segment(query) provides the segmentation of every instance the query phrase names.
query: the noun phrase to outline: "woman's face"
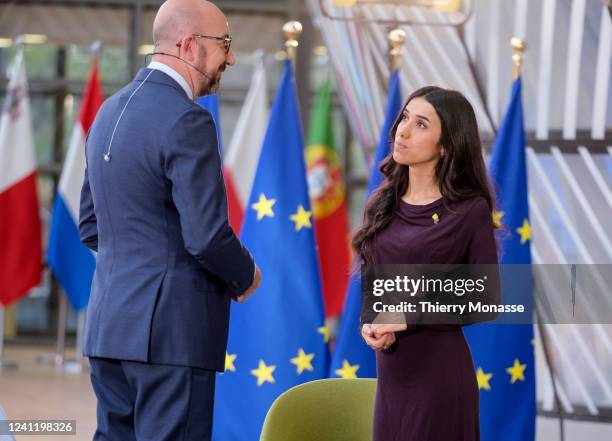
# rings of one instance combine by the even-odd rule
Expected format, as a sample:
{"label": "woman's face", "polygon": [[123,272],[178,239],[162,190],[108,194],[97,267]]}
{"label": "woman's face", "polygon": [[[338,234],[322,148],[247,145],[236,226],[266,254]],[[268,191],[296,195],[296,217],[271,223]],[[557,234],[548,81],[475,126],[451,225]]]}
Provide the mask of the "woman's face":
{"label": "woman's face", "polygon": [[416,166],[430,164],[434,166],[444,152],[439,142],[441,133],[441,122],[433,106],[422,97],[418,97],[411,100],[403,110],[400,121],[395,134],[393,149],[393,158],[397,163],[413,167]]}

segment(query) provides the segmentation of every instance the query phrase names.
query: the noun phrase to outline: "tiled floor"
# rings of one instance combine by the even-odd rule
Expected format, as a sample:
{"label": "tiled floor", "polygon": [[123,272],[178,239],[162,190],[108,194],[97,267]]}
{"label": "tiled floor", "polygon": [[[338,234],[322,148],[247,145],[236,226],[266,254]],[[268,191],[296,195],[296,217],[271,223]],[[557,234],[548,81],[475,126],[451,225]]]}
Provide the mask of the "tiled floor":
{"label": "tiled floor", "polygon": [[[17,370],[0,370],[0,404],[9,419],[14,420],[24,419],[47,420],[76,420],[76,435],[56,436],[49,437],[24,435],[16,437],[16,441],[42,441],[45,437],[57,441],[79,441],[91,440],[95,429],[95,398],[90,383],[88,369],[79,374],[67,374],[61,368],[42,364],[37,361],[39,355],[52,352],[52,347],[27,347],[5,346],[4,360],[17,362]],[[68,358],[74,354],[67,353]]]}

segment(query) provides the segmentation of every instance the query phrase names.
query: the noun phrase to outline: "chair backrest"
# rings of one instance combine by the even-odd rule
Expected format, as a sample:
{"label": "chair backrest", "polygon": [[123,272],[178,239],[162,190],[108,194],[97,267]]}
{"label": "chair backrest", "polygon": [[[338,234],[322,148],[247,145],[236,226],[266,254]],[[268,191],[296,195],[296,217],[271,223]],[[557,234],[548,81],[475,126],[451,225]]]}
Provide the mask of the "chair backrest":
{"label": "chair backrest", "polygon": [[324,379],[301,384],[287,391],[276,399],[267,414],[259,441],[371,441],[373,408],[376,389],[376,379]]}

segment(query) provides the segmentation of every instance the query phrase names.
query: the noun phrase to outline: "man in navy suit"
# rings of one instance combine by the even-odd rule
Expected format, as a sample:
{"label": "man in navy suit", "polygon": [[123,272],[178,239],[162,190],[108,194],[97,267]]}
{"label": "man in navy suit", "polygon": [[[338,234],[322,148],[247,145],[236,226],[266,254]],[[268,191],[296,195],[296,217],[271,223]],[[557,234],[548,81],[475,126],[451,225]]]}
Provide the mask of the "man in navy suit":
{"label": "man in navy suit", "polygon": [[260,273],[250,254],[241,244],[228,224],[227,203],[214,122],[210,114],[192,100],[217,88],[225,67],[235,63],[226,18],[217,7],[203,0],[167,0],[158,11],[153,30],[156,54],[148,67],[140,71],[132,82],[105,101],[98,113],[86,142],[87,167],[82,188],[79,225],[81,241],[97,253],[97,263],[90,297],[84,351],[91,361],[91,381],[98,400],[96,440],[210,440],[216,371],[224,371],[231,297],[242,302],[260,285]]}

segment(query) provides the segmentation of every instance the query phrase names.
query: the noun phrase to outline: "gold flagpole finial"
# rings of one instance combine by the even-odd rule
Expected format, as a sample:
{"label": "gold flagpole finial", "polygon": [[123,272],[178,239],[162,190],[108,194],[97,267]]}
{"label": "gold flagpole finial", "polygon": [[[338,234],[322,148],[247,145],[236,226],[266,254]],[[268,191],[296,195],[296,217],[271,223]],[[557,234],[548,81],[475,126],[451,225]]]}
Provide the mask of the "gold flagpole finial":
{"label": "gold flagpole finial", "polygon": [[527,48],[527,44],[521,39],[514,36],[511,40],[511,45],[514,51],[513,58],[512,56],[513,64],[513,79],[515,80],[521,75],[522,69],[523,54]]}
{"label": "gold flagpole finial", "polygon": [[391,66],[392,70],[398,69],[401,63],[401,46],[405,43],[406,37],[406,32],[399,28],[395,28],[388,33],[387,39],[391,48],[390,52],[391,58]]}
{"label": "gold flagpole finial", "polygon": [[283,25],[283,31],[287,39],[285,45],[287,53],[287,57],[295,64],[296,48],[298,47],[298,43],[297,39],[302,31],[302,24],[298,21],[289,21]]}

